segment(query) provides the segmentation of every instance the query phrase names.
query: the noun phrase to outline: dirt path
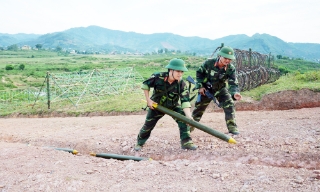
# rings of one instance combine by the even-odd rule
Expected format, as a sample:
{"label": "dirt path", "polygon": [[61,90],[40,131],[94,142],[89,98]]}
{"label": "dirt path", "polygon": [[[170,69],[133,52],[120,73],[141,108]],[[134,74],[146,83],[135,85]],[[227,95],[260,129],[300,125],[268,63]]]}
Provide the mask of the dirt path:
{"label": "dirt path", "polygon": [[[320,191],[320,107],[290,110],[258,111],[238,111],[236,115],[241,135],[234,137],[238,143],[234,145],[228,143],[199,130],[192,133],[193,140],[200,148],[196,151],[188,151],[180,149],[178,134],[178,129],[174,121],[168,115],[161,119],[141,152],[134,152],[133,147],[137,134],[143,123],[145,115],[48,118],[0,118],[0,191],[6,192],[13,191],[175,191],[279,191]],[[227,131],[224,121],[224,115],[220,112],[207,112],[200,122],[222,132]],[[89,152],[118,154],[151,158],[152,160],[140,161],[107,159],[90,156]],[[75,155],[63,151],[55,150],[55,147],[75,149],[80,153]]]}

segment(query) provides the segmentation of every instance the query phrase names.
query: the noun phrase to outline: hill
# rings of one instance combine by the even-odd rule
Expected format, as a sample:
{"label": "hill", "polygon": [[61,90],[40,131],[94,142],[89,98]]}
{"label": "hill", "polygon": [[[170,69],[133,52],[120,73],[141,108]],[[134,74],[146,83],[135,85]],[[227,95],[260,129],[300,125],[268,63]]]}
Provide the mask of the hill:
{"label": "hill", "polygon": [[115,51],[122,52],[138,52],[145,53],[158,52],[158,50],[171,50],[194,53],[201,55],[211,55],[214,50],[223,43],[235,48],[247,50],[250,48],[254,51],[264,54],[280,55],[289,57],[302,58],[308,60],[319,61],[320,57],[320,44],[306,43],[295,43],[285,42],[277,37],[267,34],[261,34],[257,33],[250,37],[244,34],[232,35],[213,40],[207,38],[195,37],[186,37],[170,33],[141,34],[133,32],[126,32],[117,30],[113,30],[96,26],[90,26],[88,27],[81,27],[73,28],[63,31],[41,35],[29,34],[17,34],[13,35],[0,33],[0,46],[6,47],[14,44],[34,46],[37,44],[42,44],[44,48],[53,49],[59,46],[66,49],[71,49],[80,51],[109,52]]}
{"label": "hill", "polygon": [[22,42],[36,39],[42,35],[32,34],[23,34],[25,33],[14,34],[0,33],[0,47],[5,46],[9,46],[13,44],[18,44]]}

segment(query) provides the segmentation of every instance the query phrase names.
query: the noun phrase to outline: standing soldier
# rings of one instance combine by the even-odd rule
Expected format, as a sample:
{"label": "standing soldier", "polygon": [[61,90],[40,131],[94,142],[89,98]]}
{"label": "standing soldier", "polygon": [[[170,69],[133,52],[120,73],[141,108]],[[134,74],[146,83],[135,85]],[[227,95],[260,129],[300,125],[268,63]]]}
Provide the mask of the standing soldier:
{"label": "standing soldier", "polygon": [[[141,150],[142,147],[148,139],[158,120],[162,118],[165,114],[153,108],[152,104],[156,103],[192,119],[190,110],[191,106],[190,102],[189,93],[186,84],[182,79],[183,73],[188,70],[185,66],[185,62],[181,59],[172,59],[166,67],[164,67],[168,69],[168,72],[153,73],[151,77],[147,80],[143,82],[142,88],[144,92],[148,107],[149,107],[145,122],[140,131],[137,137],[137,143],[134,148],[137,151]],[[173,119],[177,122],[180,132],[181,148],[184,149],[196,150],[197,146],[193,144],[192,140],[190,136],[190,127],[185,123],[179,120]],[[150,99],[149,94],[150,88],[153,88],[153,93]],[[179,99],[181,103],[181,107],[179,103]]]}
{"label": "standing soldier", "polygon": [[[209,59],[204,62],[199,68],[196,72],[196,79],[197,81],[196,88],[199,89],[198,98],[195,104],[195,108],[192,113],[193,119],[199,122],[205,110],[209,104],[212,100],[216,101],[216,98],[219,102],[219,106],[224,110],[226,123],[229,133],[236,135],[240,134],[239,133],[235,118],[235,109],[234,100],[241,100],[242,96],[240,94],[238,86],[238,81],[236,77],[236,71],[235,66],[231,64],[231,61],[235,59],[234,50],[230,47],[226,46],[221,48],[218,54],[217,58]],[[192,132],[194,128],[192,126],[191,130]]]}

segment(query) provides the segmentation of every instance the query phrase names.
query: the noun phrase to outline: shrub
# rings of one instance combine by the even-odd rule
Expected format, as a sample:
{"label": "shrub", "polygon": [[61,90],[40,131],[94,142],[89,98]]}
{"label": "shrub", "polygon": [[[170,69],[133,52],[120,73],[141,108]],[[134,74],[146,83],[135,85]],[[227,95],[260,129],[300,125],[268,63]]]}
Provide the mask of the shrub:
{"label": "shrub", "polygon": [[19,67],[20,70],[24,70],[25,69],[25,65],[24,64],[20,64]]}
{"label": "shrub", "polygon": [[8,70],[13,70],[14,68],[14,66],[12,65],[6,65],[5,69]]}
{"label": "shrub", "polygon": [[295,73],[295,77],[297,80],[306,81],[319,81],[320,79],[320,71],[312,71],[305,73],[306,74]]}
{"label": "shrub", "polygon": [[282,76],[283,75],[284,75],[290,72],[286,67],[279,66],[281,67],[278,68]]}

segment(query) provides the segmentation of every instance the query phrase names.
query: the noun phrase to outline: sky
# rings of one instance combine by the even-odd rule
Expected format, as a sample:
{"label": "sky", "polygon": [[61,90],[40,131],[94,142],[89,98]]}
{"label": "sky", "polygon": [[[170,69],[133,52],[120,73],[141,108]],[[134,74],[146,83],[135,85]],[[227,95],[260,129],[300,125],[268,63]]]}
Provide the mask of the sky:
{"label": "sky", "polygon": [[93,25],[109,29],[146,34],[161,33],[171,33],[187,37],[197,36],[214,40],[223,37],[231,35],[243,34],[251,36],[257,33],[264,34],[268,34],[279,38],[286,42],[301,43],[320,43],[320,0],[218,0],[107,0],[0,0],[0,33],[17,34],[17,33],[36,34],[44,34],[58,32],[78,27],[87,27]]}

